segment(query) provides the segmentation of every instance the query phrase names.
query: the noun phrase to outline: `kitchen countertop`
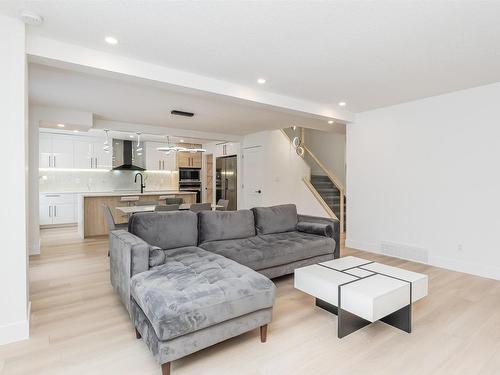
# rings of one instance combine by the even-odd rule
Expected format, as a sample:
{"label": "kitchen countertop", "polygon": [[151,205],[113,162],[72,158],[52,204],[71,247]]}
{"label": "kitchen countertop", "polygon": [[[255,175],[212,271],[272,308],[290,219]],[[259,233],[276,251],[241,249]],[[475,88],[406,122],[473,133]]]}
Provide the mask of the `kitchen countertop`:
{"label": "kitchen countertop", "polygon": [[129,190],[119,191],[113,190],[115,191],[61,191],[53,192],[55,191],[47,192],[40,192],[40,195],[49,195],[56,194],[60,195],[65,194],[74,194],[81,195],[85,197],[89,197],[96,196],[94,197],[105,196],[129,196],[154,195],[163,194],[167,195],[171,194],[174,195],[190,194],[194,194],[195,192],[186,191],[170,190],[162,190],[146,191],[142,194],[138,191],[133,191]]}
{"label": "kitchen countertop", "polygon": [[127,191],[121,192],[117,191],[107,192],[92,192],[80,193],[84,197],[92,197],[115,196],[135,196],[162,195],[183,195],[196,194],[196,192],[185,191],[171,190],[164,190],[162,191],[145,191],[144,193]]}

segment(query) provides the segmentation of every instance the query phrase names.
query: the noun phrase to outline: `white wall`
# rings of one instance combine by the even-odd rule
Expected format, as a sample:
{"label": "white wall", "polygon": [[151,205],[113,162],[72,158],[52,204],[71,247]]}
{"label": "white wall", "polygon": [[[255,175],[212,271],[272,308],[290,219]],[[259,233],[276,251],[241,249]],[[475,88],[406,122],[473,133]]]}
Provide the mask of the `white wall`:
{"label": "white wall", "polygon": [[5,178],[0,186],[0,190],[4,198],[0,215],[0,223],[2,242],[0,254],[0,344],[25,339],[29,336],[28,307],[27,262],[27,180],[28,164],[27,137],[28,133],[27,120],[25,37],[25,28],[23,23],[16,19],[0,15],[0,86],[0,118],[2,118],[2,134],[4,141],[2,145],[3,154],[8,155],[8,159],[3,165],[2,172]]}
{"label": "white wall", "polygon": [[416,246],[428,250],[430,264],[500,279],[500,214],[500,83],[489,85],[358,114],[356,123],[347,126],[347,208],[347,246],[379,252],[381,240]]}
{"label": "white wall", "polygon": [[[312,129],[305,129],[304,142],[311,151],[342,183],[345,187],[346,181],[346,166],[345,162],[346,142],[346,126],[342,124],[335,124],[333,131],[324,131]],[[323,174],[322,170],[318,167],[313,169],[313,173]]]}
{"label": "white wall", "polygon": [[[262,206],[269,206],[290,203],[296,204],[299,213],[324,217],[328,217],[326,212],[307,187],[303,181],[303,177],[309,176],[310,172],[309,168],[303,159],[297,155],[287,138],[278,130],[255,133],[247,136],[243,139],[242,148],[262,146],[264,154],[264,163],[261,167],[263,177],[262,200]],[[242,205],[243,208],[251,208],[246,205],[243,198]],[[244,158],[242,169],[245,169]],[[244,198],[244,188],[242,193]]]}

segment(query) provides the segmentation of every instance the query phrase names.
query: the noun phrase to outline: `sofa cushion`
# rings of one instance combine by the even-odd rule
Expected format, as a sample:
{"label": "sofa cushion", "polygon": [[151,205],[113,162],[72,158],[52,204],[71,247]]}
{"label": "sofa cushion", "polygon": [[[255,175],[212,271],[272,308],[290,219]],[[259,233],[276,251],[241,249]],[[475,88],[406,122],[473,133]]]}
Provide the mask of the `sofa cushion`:
{"label": "sofa cushion", "polygon": [[186,247],[167,251],[166,263],[134,276],[131,280],[131,295],[149,320],[159,340],[168,340],[259,310],[272,307],[275,295],[275,286],[269,279],[250,269],[231,260],[196,247]]}
{"label": "sofa cushion", "polygon": [[176,211],[172,212],[163,212],[139,213],[132,215],[129,221],[129,232],[139,237],[151,245],[159,247],[163,249],[170,249],[188,246],[196,246],[198,237],[197,220],[197,216],[194,212],[188,211]]}
{"label": "sofa cushion", "polygon": [[296,205],[292,204],[284,204],[286,205],[281,205],[269,207],[260,207],[252,208],[255,219],[255,225],[257,230],[257,234],[266,234],[279,233],[291,231],[295,231],[298,220]]}
{"label": "sofa cushion", "polygon": [[321,255],[333,254],[335,247],[335,242],[332,238],[301,232],[287,232],[284,233],[261,235],[244,239],[217,241],[202,243],[200,247],[209,251],[226,257],[255,270],[260,270],[293,262]]}
{"label": "sofa cushion", "polygon": [[198,213],[199,227],[199,243],[210,241],[244,238],[254,236],[255,232],[254,213],[249,210],[239,210],[237,211],[203,211]]}

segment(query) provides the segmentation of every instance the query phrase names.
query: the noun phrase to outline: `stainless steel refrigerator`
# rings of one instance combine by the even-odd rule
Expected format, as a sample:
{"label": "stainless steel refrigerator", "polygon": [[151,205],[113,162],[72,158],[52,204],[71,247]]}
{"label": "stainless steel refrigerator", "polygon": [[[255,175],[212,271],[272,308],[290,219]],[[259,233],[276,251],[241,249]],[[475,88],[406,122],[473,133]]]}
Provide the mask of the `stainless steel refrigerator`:
{"label": "stainless steel refrigerator", "polygon": [[229,156],[227,157],[220,157],[216,158],[216,200],[224,199],[229,201],[228,210],[237,210],[237,156]]}

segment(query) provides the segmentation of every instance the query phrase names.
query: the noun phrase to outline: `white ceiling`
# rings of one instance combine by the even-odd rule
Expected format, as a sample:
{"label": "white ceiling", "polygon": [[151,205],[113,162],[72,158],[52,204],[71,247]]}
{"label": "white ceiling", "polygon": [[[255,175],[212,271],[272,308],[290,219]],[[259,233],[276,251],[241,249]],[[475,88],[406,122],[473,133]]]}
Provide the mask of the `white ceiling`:
{"label": "white ceiling", "polygon": [[[263,130],[284,128],[294,125],[326,130],[334,128],[325,119],[299,113],[286,112],[256,103],[182,88],[176,89],[171,87],[165,88],[157,82],[131,79],[127,77],[111,78],[101,74],[96,75],[35,64],[29,64],[29,96],[30,104],[89,112],[94,113],[94,122],[105,120],[117,122],[159,126],[173,129],[194,130],[209,133],[243,135]],[[196,113],[192,118],[170,115],[172,109],[182,110]],[[136,131],[144,131],[137,127]]]}
{"label": "white ceiling", "polygon": [[[320,103],[336,103],[342,100],[347,101],[349,110],[357,112],[493,82],[500,81],[500,1],[371,1],[215,2],[170,2],[119,0],[101,1],[19,1],[5,0],[0,5],[0,11],[13,15],[23,8],[36,11],[46,19],[42,27],[30,28],[30,32],[144,60],[253,87],[257,86],[256,77],[266,77],[265,90]],[[120,40],[117,46],[106,45],[103,41],[105,35],[114,35]]]}

